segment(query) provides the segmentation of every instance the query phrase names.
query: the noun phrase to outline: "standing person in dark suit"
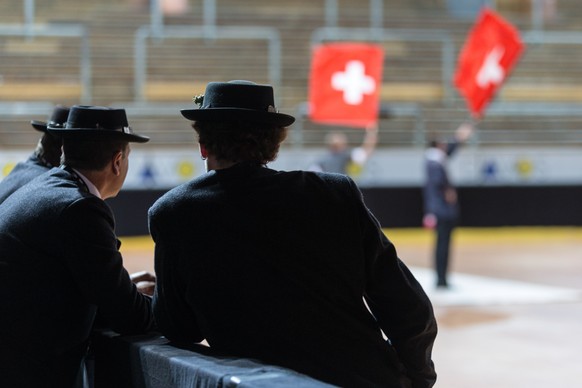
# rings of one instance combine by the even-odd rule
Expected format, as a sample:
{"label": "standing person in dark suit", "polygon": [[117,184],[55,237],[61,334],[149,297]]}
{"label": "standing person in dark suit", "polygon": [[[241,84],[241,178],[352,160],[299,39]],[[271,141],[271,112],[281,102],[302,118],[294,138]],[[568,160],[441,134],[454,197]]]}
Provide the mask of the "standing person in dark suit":
{"label": "standing person in dark suit", "polygon": [[154,297],[154,315],[162,333],[174,342],[191,343],[207,340],[211,348],[228,355],[253,358],[292,369],[329,383],[350,387],[432,387],[436,377],[430,354],[437,330],[431,302],[383,233],[377,221],[367,208],[355,183],[346,175],[300,171],[285,172],[269,169],[266,164],[275,159],[294,117],[276,112],[272,87],[243,81],[209,83],[199,109],[182,109],[182,115],[194,122],[202,158],[207,162],[207,173],[168,192],[153,205],[149,213],[150,230],[155,243],[156,290]]}
{"label": "standing person in dark suit", "polygon": [[60,137],[47,131],[47,124],[55,127],[62,126],[66,123],[69,111],[69,107],[60,106],[56,106],[53,111],[47,122],[32,120],[31,124],[34,128],[42,133],[35,150],[26,161],[19,162],[5,178],[0,181],[0,204],[10,195],[19,188],[30,181],[37,176],[51,169],[60,165],[61,149],[61,141]]}
{"label": "standing person in dark suit", "polygon": [[63,165],[38,177],[15,192],[0,205],[0,318],[0,387],[71,387],[78,381],[96,313],[104,323],[119,333],[139,333],[149,331],[153,324],[149,296],[143,295],[132,282],[122,263],[118,240],[114,231],[114,216],[104,199],[117,195],[128,171],[129,142],[147,142],[149,138],[133,134],[128,124],[124,110],[102,107],[72,106],[66,127],[49,125],[48,129],[63,137]]}
{"label": "standing person in dark suit", "polygon": [[436,239],[434,253],[434,264],[437,277],[437,288],[445,288],[449,286],[447,278],[449,263],[451,236],[459,218],[459,211],[457,193],[455,188],[449,178],[446,166],[447,159],[470,137],[473,131],[473,126],[468,123],[463,123],[456,129],[454,140],[449,142],[433,140],[429,143],[429,147],[425,153],[425,173],[426,177],[423,190],[424,204],[424,214],[423,223],[424,227],[436,230]]}

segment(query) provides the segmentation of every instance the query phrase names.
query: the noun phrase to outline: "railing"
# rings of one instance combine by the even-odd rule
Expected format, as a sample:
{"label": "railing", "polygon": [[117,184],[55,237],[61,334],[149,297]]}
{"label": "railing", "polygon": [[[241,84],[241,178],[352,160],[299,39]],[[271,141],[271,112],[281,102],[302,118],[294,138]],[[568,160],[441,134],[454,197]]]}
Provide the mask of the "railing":
{"label": "railing", "polygon": [[144,91],[147,83],[147,65],[148,61],[147,48],[147,44],[148,38],[154,37],[157,39],[169,38],[192,39],[200,39],[211,41],[220,39],[239,40],[260,40],[267,41],[269,49],[268,66],[268,75],[270,82],[277,91],[281,83],[281,41],[278,30],[274,28],[243,26],[237,27],[231,26],[225,27],[215,30],[204,27],[176,26],[166,27],[161,31],[154,31],[151,26],[145,25],[138,29],[135,38],[134,54],[135,60],[134,76],[135,76],[134,86],[135,100],[139,102],[143,102],[148,100]]}
{"label": "railing", "polygon": [[[422,105],[414,103],[395,103],[393,104],[383,104],[380,108],[379,116],[380,122],[380,135],[385,138],[386,142],[392,145],[399,145],[400,141],[394,139],[405,137],[407,145],[423,146],[426,142],[426,131]],[[297,106],[294,114],[296,118],[296,122],[291,128],[289,135],[289,145],[293,148],[297,149],[306,146],[320,145],[327,132],[330,128],[329,126],[312,126],[307,131],[305,127],[309,124],[309,110],[307,102]],[[410,121],[408,128],[404,129],[381,130],[382,121],[387,122],[396,118],[401,119],[405,118]],[[321,140],[316,142],[312,142],[305,139],[307,133],[313,134],[313,132],[319,132],[317,138]]]}
{"label": "railing", "polygon": [[[531,50],[525,54],[520,64],[487,111],[478,144],[493,145],[517,141],[527,144],[529,132],[532,144],[546,141],[550,144],[579,143],[580,132],[573,128],[581,121],[578,112],[582,98],[582,88],[568,80],[578,77],[580,60],[574,57],[578,49],[568,50],[582,44],[582,33],[565,31],[543,31],[534,29],[522,33],[523,39]],[[407,78],[398,73],[383,83],[381,93],[383,104],[392,109],[392,117],[408,121],[399,128],[388,119],[383,119],[380,134],[386,144],[417,145],[424,143],[427,129],[433,130],[436,121],[438,130],[446,130],[468,115],[451,82],[459,37],[451,37],[447,30],[403,30],[382,28],[383,1],[369,1],[370,20],[367,28],[338,28],[338,1],[325,0],[325,27],[313,31],[312,44],[334,40],[368,40],[386,43],[401,42],[436,46],[438,50],[430,66],[438,72],[424,78]],[[284,59],[279,31],[275,28],[245,26],[241,28],[231,26],[218,28],[216,24],[216,0],[204,0],[204,21],[202,26],[164,26],[158,9],[153,6],[159,2],[153,0],[152,5],[152,23],[137,30],[134,43],[135,54],[133,88],[133,100],[128,103],[135,112],[135,120],[153,120],[150,113],[155,110],[162,112],[160,120],[167,120],[179,110],[170,108],[156,109],[161,103],[176,101],[190,101],[175,95],[192,91],[192,87],[180,80],[180,74],[172,75],[177,82],[160,81],[152,82],[147,67],[157,59],[147,53],[151,46],[169,39],[192,39],[211,43],[216,40],[259,40],[268,46],[268,57],[265,53],[265,78],[275,86],[278,99],[284,98],[290,82],[283,79],[281,63]],[[6,113],[5,120],[20,119],[20,116],[45,116],[50,109],[45,101],[57,101],[68,96],[73,100],[89,104],[94,98],[91,82],[92,64],[88,32],[83,25],[34,25],[34,0],[25,0],[24,4],[25,24],[0,26],[0,36],[17,36],[33,39],[43,36],[66,37],[81,37],[81,52],[72,59],[79,62],[79,82],[68,84],[58,80],[42,83],[27,80],[16,82],[7,78],[0,86],[0,96],[10,100],[0,104],[0,113]],[[539,48],[554,48],[561,53],[563,46],[567,46],[567,53],[573,56],[566,72],[556,71],[546,83],[530,76],[529,70],[536,70],[536,59],[551,60],[546,57],[536,57]],[[516,123],[504,128],[498,121],[531,117],[528,107],[536,105],[536,125],[558,119],[569,120],[562,129],[547,131],[527,128],[530,122],[524,122],[521,128]],[[298,121],[290,135],[294,147],[317,144],[305,140],[305,134],[312,130],[303,111],[298,107]],[[535,0],[532,7],[533,14],[540,16],[540,1]],[[181,127],[177,126],[172,129],[176,134],[171,141],[179,138]],[[195,87],[203,88],[208,79],[204,78]],[[186,128],[184,136],[190,140],[190,134]],[[11,101],[26,100],[26,104]],[[444,113],[453,113],[444,119]],[[389,71],[393,71],[394,66],[388,66]],[[408,130],[409,136],[401,136]],[[404,58],[405,67],[409,58]],[[559,117],[555,112],[564,112]],[[158,98],[150,98],[154,93]]]}
{"label": "railing", "polygon": [[454,71],[455,51],[455,47],[452,39],[450,35],[447,31],[431,30],[404,30],[373,28],[337,28],[323,27],[314,31],[311,38],[311,44],[315,45],[330,41],[357,41],[390,42],[400,41],[407,42],[427,42],[440,44],[441,50],[441,77],[440,81],[443,91],[442,101],[447,102],[452,101],[453,93],[451,80]]}
{"label": "railing", "polygon": [[[83,103],[88,104],[92,101],[91,75],[92,77],[91,55],[88,31],[85,26],[64,24],[38,25],[23,24],[7,25],[0,25],[0,37],[24,37],[31,40],[38,37],[80,38],[81,42],[81,46],[79,56],[79,88],[75,85],[69,85],[57,82],[48,83],[45,87],[35,88],[34,82],[26,91],[31,96],[24,98],[28,100],[46,100],[51,94],[51,88],[54,88],[55,97],[59,99],[59,87],[65,88],[62,90],[63,96],[74,96]],[[0,88],[10,86],[8,83],[0,83]],[[20,83],[19,85],[25,87],[27,83]],[[17,84],[15,91],[20,90]]]}
{"label": "railing", "polygon": [[276,366],[264,364],[255,360],[223,356],[202,345],[194,345],[189,349],[175,347],[158,334],[153,333],[145,336],[119,336],[112,332],[95,333],[93,337],[94,357],[90,364],[94,367],[93,388],[123,387],[128,388],[163,387],[168,388],[203,387],[265,387],[269,386],[280,387],[286,386],[290,387],[323,388],[332,386],[291,370]]}

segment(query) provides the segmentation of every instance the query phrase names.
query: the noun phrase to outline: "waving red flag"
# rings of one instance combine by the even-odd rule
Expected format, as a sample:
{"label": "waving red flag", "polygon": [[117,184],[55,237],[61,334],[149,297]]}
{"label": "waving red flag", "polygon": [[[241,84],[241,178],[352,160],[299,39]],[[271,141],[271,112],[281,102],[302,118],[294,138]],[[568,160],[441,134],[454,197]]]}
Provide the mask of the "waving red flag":
{"label": "waving red flag", "polygon": [[516,28],[488,8],[484,8],[468,37],[459,57],[457,70],[455,76],[454,83],[466,100],[469,108],[474,116],[480,117],[488,103],[507,77],[522,53],[525,47]]}
{"label": "waving red flag", "polygon": [[309,84],[309,116],[311,120],[322,123],[361,127],[365,127],[377,123],[379,107],[379,93],[381,82],[384,55],[381,47],[373,44],[347,43],[334,43],[318,46],[315,51],[312,60]]}

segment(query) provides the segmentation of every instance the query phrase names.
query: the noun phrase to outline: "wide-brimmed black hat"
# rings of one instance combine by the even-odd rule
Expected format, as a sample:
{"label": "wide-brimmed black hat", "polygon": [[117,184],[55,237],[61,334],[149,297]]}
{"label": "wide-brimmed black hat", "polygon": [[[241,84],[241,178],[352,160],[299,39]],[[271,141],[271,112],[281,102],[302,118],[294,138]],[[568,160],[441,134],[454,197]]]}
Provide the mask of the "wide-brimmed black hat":
{"label": "wide-brimmed black hat", "polygon": [[36,120],[31,120],[31,124],[36,130],[47,133],[47,127],[49,124],[55,127],[64,126],[67,120],[70,109],[67,107],[61,105],[57,105],[53,110],[47,122],[40,121]]}
{"label": "wide-brimmed black hat", "polygon": [[57,134],[65,138],[72,138],[87,137],[93,139],[111,139],[142,143],[149,141],[149,137],[135,134],[128,123],[125,110],[120,108],[116,108],[97,106],[92,106],[74,105],[70,110],[66,124],[63,126],[55,126],[48,124],[47,129],[49,132]]}
{"label": "wide-brimmed black hat", "polygon": [[275,109],[273,88],[269,85],[260,85],[249,81],[235,80],[227,82],[208,82],[204,95],[196,98],[202,100],[198,109],[185,109],[181,110],[182,115],[189,120],[211,121],[244,120],[273,124],[279,126],[289,126],[295,121],[295,117],[280,113]]}

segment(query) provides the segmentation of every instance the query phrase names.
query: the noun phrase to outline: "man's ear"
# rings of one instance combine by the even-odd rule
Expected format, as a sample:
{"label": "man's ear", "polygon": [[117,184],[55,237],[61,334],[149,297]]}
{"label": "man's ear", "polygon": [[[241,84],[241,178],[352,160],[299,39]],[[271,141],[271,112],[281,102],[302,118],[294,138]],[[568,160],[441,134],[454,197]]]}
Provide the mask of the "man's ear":
{"label": "man's ear", "polygon": [[118,176],[121,174],[121,164],[123,157],[123,152],[121,151],[116,151],[112,159],[112,170],[115,175]]}
{"label": "man's ear", "polygon": [[208,157],[208,152],[204,145],[200,144],[199,145],[200,153],[203,160],[206,160]]}

